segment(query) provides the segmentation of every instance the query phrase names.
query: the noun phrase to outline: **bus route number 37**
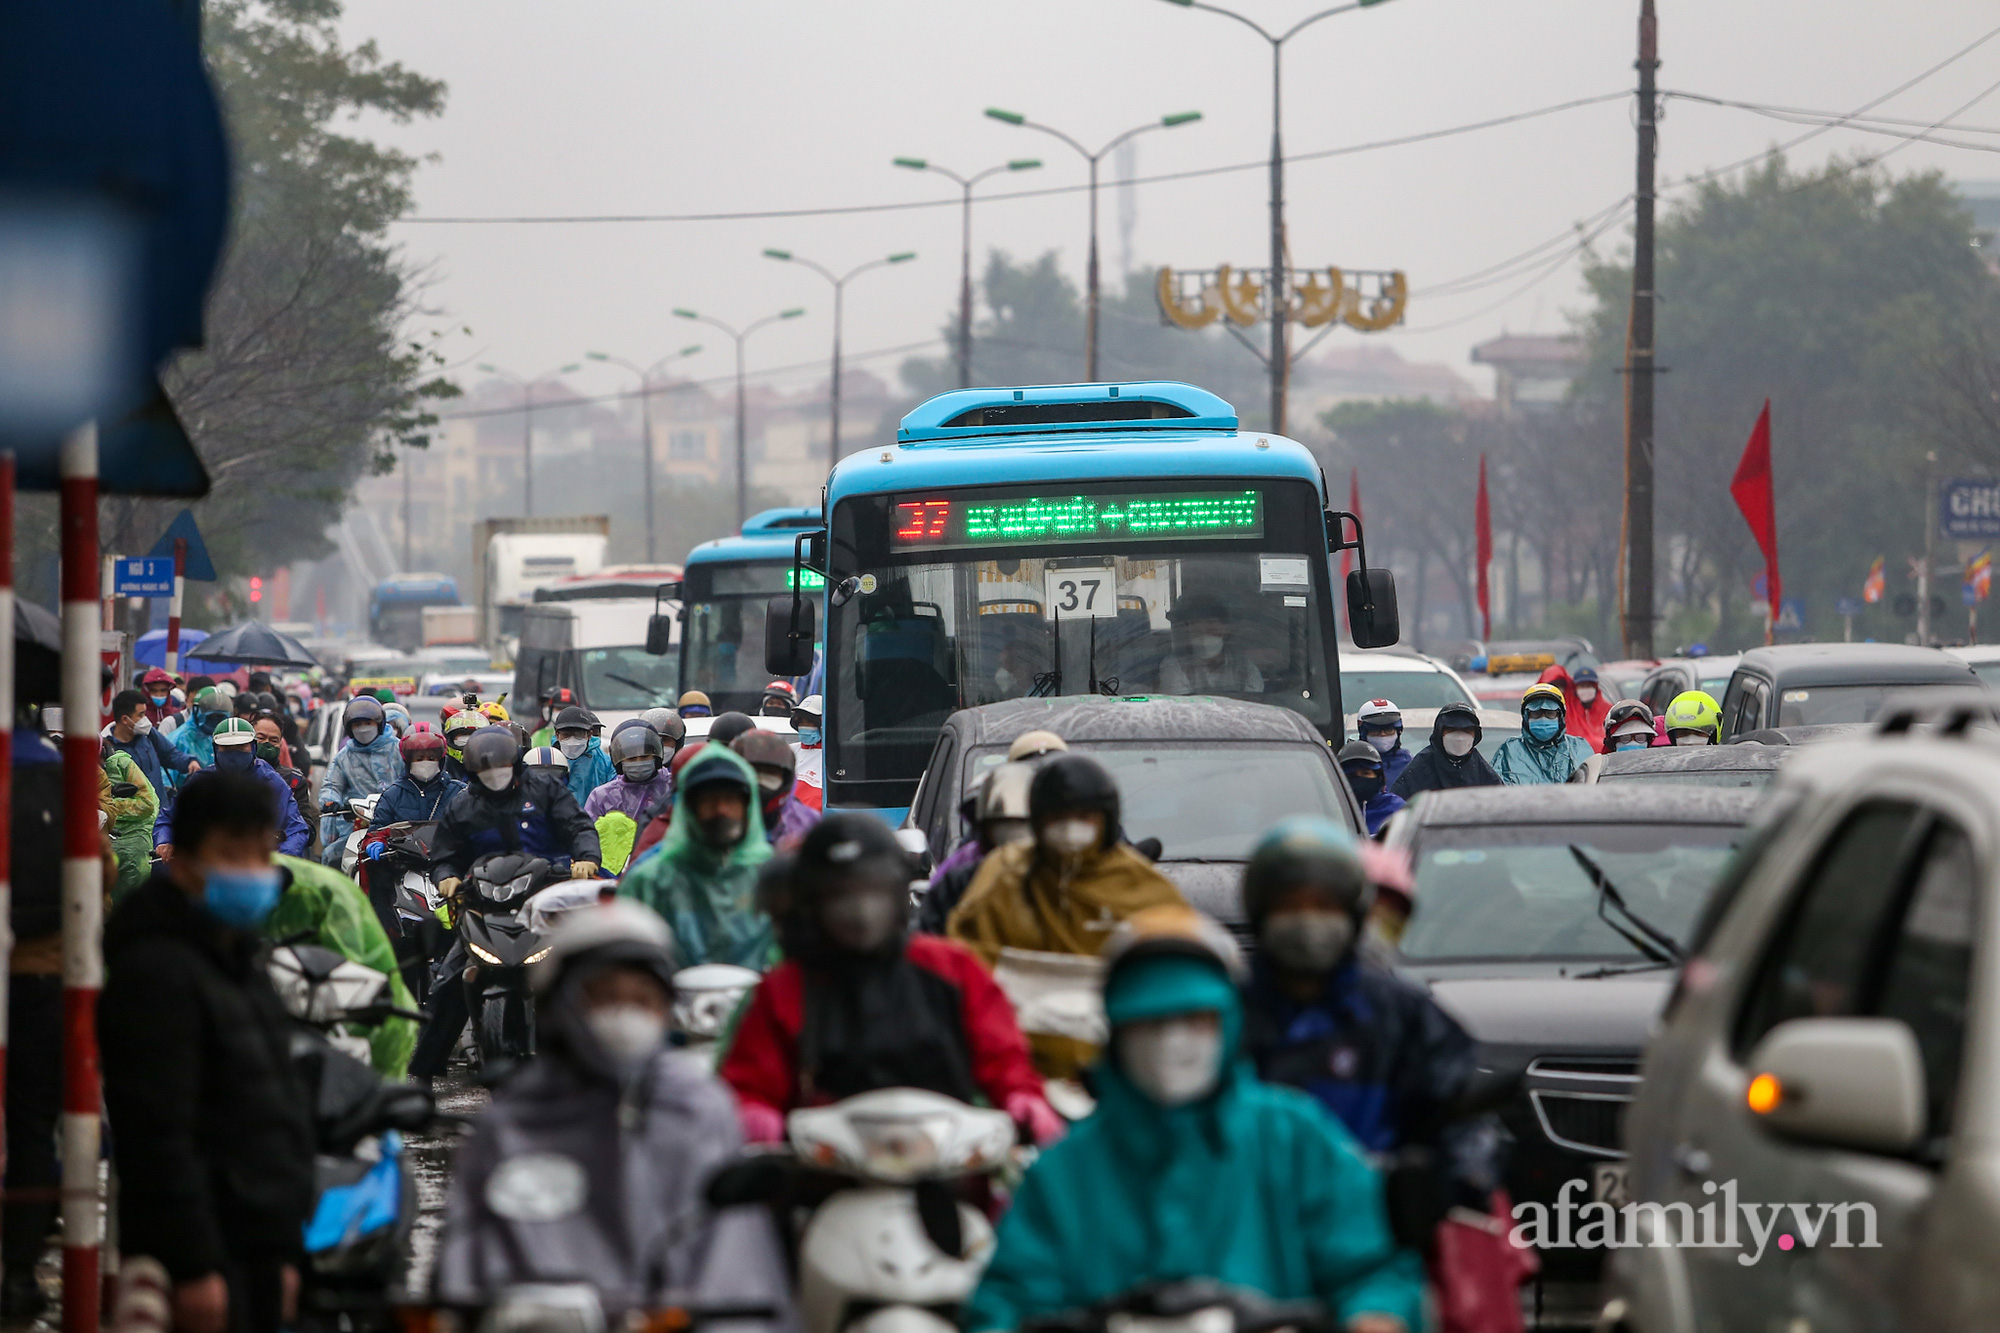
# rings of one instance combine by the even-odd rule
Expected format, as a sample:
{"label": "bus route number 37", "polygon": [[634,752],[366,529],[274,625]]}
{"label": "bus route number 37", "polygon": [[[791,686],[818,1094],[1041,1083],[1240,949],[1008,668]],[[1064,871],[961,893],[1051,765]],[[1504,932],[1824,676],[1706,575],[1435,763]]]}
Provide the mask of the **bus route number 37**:
{"label": "bus route number 37", "polygon": [[1100,566],[1095,568],[1050,568],[1046,575],[1046,606],[1052,619],[1116,618],[1118,599],[1115,569]]}

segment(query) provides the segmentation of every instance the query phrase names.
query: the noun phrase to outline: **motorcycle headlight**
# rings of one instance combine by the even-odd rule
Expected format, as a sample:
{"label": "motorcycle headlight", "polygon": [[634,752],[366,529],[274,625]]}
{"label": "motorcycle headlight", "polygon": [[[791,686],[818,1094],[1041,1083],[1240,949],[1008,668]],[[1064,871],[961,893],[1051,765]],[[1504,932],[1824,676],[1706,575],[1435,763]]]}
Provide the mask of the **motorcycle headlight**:
{"label": "motorcycle headlight", "polygon": [[552,945],[546,946],[532,954],[525,959],[525,964],[533,964],[542,961],[552,952]]}
{"label": "motorcycle headlight", "polygon": [[897,1117],[880,1119],[856,1117],[851,1124],[863,1150],[867,1170],[876,1179],[891,1181],[916,1180],[936,1169],[940,1156],[939,1140],[922,1119]]}
{"label": "motorcycle headlight", "polygon": [[467,940],[467,948],[477,958],[487,963],[495,965],[501,965],[501,959],[477,943]]}
{"label": "motorcycle headlight", "polygon": [[492,895],[496,901],[510,901],[526,892],[530,886],[533,876],[529,874],[524,874],[513,879],[497,889]]}

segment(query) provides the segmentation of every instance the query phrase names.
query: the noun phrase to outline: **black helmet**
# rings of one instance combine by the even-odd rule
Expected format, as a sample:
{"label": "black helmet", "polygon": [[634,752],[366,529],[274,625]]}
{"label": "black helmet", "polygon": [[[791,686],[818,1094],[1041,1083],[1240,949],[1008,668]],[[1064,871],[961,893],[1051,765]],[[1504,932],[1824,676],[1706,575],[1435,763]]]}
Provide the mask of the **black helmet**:
{"label": "black helmet", "polygon": [[740,736],[755,728],[755,723],[749,716],[740,712],[730,711],[714,717],[706,738],[711,742],[729,746]]}
{"label": "black helmet", "polygon": [[478,729],[464,744],[462,750],[462,763],[468,774],[476,774],[504,767],[511,768],[518,762],[521,752],[516,738],[511,730],[504,726],[494,725]]}
{"label": "black helmet", "polygon": [[560,710],[557,714],[552,725],[554,731],[559,732],[566,730],[579,730],[589,733],[595,724],[591,714],[579,706],[571,705]]}
{"label": "black helmet", "polygon": [[756,769],[777,769],[783,773],[788,783],[796,773],[796,757],[789,743],[778,733],[756,729],[739,736],[730,746]]}
{"label": "black helmet", "polygon": [[621,765],[627,761],[646,757],[661,758],[664,752],[659,733],[643,721],[635,718],[622,723],[613,731],[608,748],[609,757],[614,764]]}
{"label": "black helmet", "polygon": [[1348,763],[1365,761],[1369,766],[1378,768],[1382,767],[1384,760],[1382,754],[1366,741],[1350,741],[1340,749],[1336,757],[1338,763],[1344,768]]}
{"label": "black helmet", "polygon": [[386,715],[381,703],[371,697],[361,696],[349,702],[344,712],[342,722],[343,730],[351,730],[356,725],[362,723],[372,723],[379,728],[385,723]]}
{"label": "black helmet", "polygon": [[1259,929],[1274,904],[1288,892],[1305,886],[1316,889],[1359,918],[1369,910],[1373,895],[1352,833],[1322,817],[1296,816],[1280,822],[1259,840],[1245,868],[1242,887],[1242,907],[1254,930]]}
{"label": "black helmet", "polygon": [[878,956],[899,950],[908,928],[909,886],[914,868],[886,824],[869,814],[845,813],[827,816],[812,827],[799,847],[791,872],[790,917],[785,933],[788,952],[796,952],[805,962],[835,954]]}
{"label": "black helmet", "polygon": [[1082,754],[1064,752],[1049,759],[1036,773],[1029,792],[1029,816],[1031,824],[1038,829],[1061,813],[1073,811],[1096,811],[1104,816],[1103,840],[1099,846],[1108,848],[1118,836],[1120,824],[1120,797],[1116,783],[1102,765]]}
{"label": "black helmet", "polygon": [[1434,721],[1433,738],[1441,737],[1446,729],[1469,729],[1473,732],[1475,747],[1483,738],[1483,729],[1476,709],[1462,702],[1451,702],[1440,708]]}
{"label": "black helmet", "polygon": [[646,711],[639,716],[659,734],[664,745],[668,745],[677,750],[686,736],[686,726],[677,711],[670,707],[658,707]]}

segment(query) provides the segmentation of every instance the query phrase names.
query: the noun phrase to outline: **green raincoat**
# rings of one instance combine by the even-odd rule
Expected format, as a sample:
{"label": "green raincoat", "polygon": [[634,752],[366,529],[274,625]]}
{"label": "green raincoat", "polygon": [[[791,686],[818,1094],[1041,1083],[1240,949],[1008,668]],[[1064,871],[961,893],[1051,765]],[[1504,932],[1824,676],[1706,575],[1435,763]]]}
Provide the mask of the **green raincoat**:
{"label": "green raincoat", "polygon": [[[360,886],[334,869],[302,858],[278,854],[273,861],[289,875],[289,883],[265,927],[266,937],[282,941],[312,931],[312,943],[337,952],[349,960],[388,974],[390,1003],[413,1011],[417,1007],[399,972],[391,942]],[[390,1018],[372,1029],[355,1025],[350,1029],[368,1037],[375,1072],[386,1078],[404,1078],[416,1041],[417,1027],[412,1019]]]}
{"label": "green raincoat", "polygon": [[[114,903],[145,880],[150,872],[154,826],[160,809],[157,792],[129,753],[113,749],[102,763],[100,806],[105,811],[118,872],[111,894]],[[128,783],[137,789],[136,794],[126,797],[111,795],[112,788]]]}
{"label": "green raincoat", "polygon": [[[617,894],[652,907],[672,927],[679,966],[721,962],[763,970],[774,958],[773,922],[754,902],[758,868],[774,854],[766,842],[754,771],[740,755],[725,746],[709,745],[693,757],[676,781],[673,817],[658,853],[650,856],[621,880]],[[686,809],[688,793],[718,776],[718,768],[741,781],[748,793],[747,828],[742,839],[725,853],[717,854],[700,840],[697,822]]]}
{"label": "green raincoat", "polygon": [[631,816],[614,809],[599,817],[595,824],[599,838],[603,868],[613,875],[622,874],[629,859],[638,834],[638,826]]}
{"label": "green raincoat", "polygon": [[[1164,1109],[1137,1089],[1109,1055],[1095,1069],[1098,1108],[1032,1166],[999,1228],[995,1255],[964,1312],[963,1327],[971,1333],[1016,1329],[1026,1320],[1109,1298],[1147,1281],[1206,1277],[1283,1300],[1318,1299],[1343,1323],[1361,1313],[1393,1314],[1413,1330],[1422,1328],[1423,1271],[1417,1255],[1396,1249],[1388,1228],[1381,1180],[1342,1125],[1301,1091],[1263,1083],[1239,1056],[1241,1005],[1217,964],[1200,1008],[1217,1009],[1224,1019],[1224,1075],[1215,1094],[1185,1107]],[[1145,983],[1148,964],[1191,965],[1185,957],[1138,961],[1114,979],[1106,1010],[1119,1022],[1121,989]],[[1159,1016],[1195,1007],[1155,1006]]]}

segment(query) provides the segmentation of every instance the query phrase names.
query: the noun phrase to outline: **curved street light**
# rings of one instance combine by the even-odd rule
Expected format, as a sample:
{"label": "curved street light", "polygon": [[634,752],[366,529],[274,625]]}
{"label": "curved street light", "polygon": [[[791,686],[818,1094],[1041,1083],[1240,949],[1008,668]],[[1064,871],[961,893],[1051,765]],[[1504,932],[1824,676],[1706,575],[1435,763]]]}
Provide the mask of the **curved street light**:
{"label": "curved street light", "polygon": [[861,273],[914,260],[917,252],[901,252],[864,263],[840,275],[814,261],[784,249],[767,248],[762,252],[766,257],[784,262],[798,263],[825,277],[834,287],[834,336],[832,354],[832,375],[830,387],[830,422],[829,467],[839,461],[843,301],[845,284]]}
{"label": "curved street light", "polygon": [[573,373],[581,369],[580,363],[568,364],[530,380],[490,363],[477,363],[478,370],[510,380],[522,390],[524,404],[522,445],[523,455],[523,514],[531,517],[533,513],[533,484],[532,431],[534,404],[533,389],[536,383],[552,374],[564,374]]}
{"label": "curved street light", "polygon": [[672,312],[676,317],[707,324],[720,330],[732,338],[735,344],[735,426],[736,517],[739,531],[747,514],[747,473],[744,344],[750,335],[771,324],[803,316],[806,312],[803,307],[787,309],[748,324],[740,330],[722,320],[685,308],[675,308]]}
{"label": "curved street light", "polygon": [[650,421],[651,382],[654,376],[669,363],[698,354],[702,349],[701,344],[693,344],[662,358],[644,369],[625,359],[594,351],[585,353],[586,359],[625,368],[638,375],[640,380],[641,430],[641,454],[644,477],[645,549],[647,563],[656,562],[655,488],[653,443]]}
{"label": "curved street light", "polygon": [[962,215],[962,272],[957,356],[959,388],[969,387],[971,382],[972,322],[972,292],[970,235],[973,188],[978,182],[996,174],[1036,169],[1042,166],[1040,158],[1015,159],[967,177],[921,158],[896,157],[892,165],[911,170],[928,171],[943,175],[959,184],[963,192]]}

